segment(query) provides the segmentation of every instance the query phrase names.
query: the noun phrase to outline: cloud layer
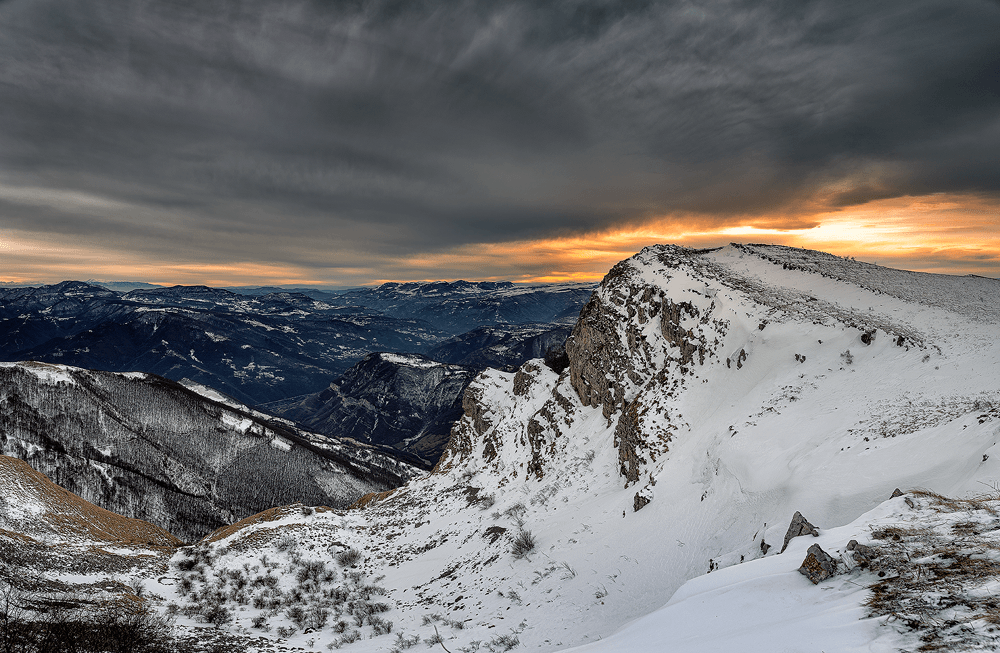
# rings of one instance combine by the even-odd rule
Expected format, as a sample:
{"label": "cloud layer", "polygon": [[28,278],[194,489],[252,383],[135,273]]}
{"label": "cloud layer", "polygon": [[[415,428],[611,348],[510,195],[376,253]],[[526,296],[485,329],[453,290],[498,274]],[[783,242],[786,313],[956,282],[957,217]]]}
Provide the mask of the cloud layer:
{"label": "cloud layer", "polygon": [[[750,224],[780,229],[815,227],[818,216],[892,198],[945,193],[996,208],[1000,194],[1000,3],[983,1],[795,2],[508,1],[156,0],[0,0],[0,244],[24,257],[16,242],[45,243],[123,260],[178,266],[255,265],[260,269],[297,268],[300,278],[355,282],[407,273],[405,263],[477,248],[695,221],[707,229]],[[471,258],[466,277],[491,276]]]}

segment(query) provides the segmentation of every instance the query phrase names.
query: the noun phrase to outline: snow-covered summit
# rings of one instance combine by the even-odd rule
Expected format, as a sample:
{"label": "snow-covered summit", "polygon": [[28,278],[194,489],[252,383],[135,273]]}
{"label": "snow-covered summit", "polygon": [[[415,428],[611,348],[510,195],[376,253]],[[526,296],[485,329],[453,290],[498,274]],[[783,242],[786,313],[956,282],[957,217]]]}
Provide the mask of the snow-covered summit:
{"label": "snow-covered summit", "polygon": [[[798,509],[824,530],[848,524],[886,500],[894,488],[926,487],[947,495],[966,495],[1000,479],[1000,324],[990,309],[978,310],[972,298],[982,292],[985,302],[1000,300],[991,280],[914,275],[800,250],[736,245],[713,250],[652,246],[613,268],[585,306],[567,344],[569,368],[560,374],[534,359],[515,372],[484,371],[463,397],[464,416],[452,433],[449,448],[434,472],[392,492],[366,498],[363,510],[306,517],[293,511],[252,529],[227,531],[218,564],[239,566],[279,552],[280,537],[293,535],[302,547],[331,540],[364,553],[363,572],[382,580],[397,631],[431,637],[437,623],[449,649],[502,648],[501,634],[533,649],[554,650],[594,641],[665,604],[685,582],[706,572],[776,555],[790,517]],[[377,638],[358,641],[355,651],[383,648],[374,627],[363,622],[357,632]],[[442,614],[463,627],[441,627]],[[527,535],[535,546],[513,547]]]}

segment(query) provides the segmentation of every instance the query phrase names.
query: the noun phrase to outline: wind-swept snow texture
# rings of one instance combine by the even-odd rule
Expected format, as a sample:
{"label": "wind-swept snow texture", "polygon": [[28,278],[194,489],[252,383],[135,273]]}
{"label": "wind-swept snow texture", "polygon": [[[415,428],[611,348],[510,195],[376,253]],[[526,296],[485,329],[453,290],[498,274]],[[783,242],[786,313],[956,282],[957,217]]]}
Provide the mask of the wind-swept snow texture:
{"label": "wind-swept snow texture", "polygon": [[[573,653],[639,653],[659,651],[678,653],[771,653],[775,651],[801,652],[814,651],[871,653],[897,651],[907,642],[903,632],[886,624],[886,620],[872,615],[864,604],[869,595],[868,586],[879,579],[875,574],[859,569],[845,574],[844,554],[850,539],[872,545],[871,535],[876,528],[897,525],[910,511],[900,496],[873,509],[851,524],[822,532],[818,538],[800,537],[792,540],[785,554],[730,567],[690,580],[677,591],[667,605],[639,619],[602,641],[572,649]],[[817,544],[836,558],[842,573],[813,586],[797,570],[809,547]],[[935,515],[928,511],[915,515],[924,521],[934,521]]]}
{"label": "wind-swept snow texture", "polygon": [[[368,498],[362,511],[283,517],[230,531],[218,544],[230,547],[219,564],[255,564],[253,556],[272,555],[281,532],[294,532],[300,542],[332,542],[364,552],[364,573],[382,579],[397,632],[434,636],[428,614],[464,623],[461,629],[438,625],[448,650],[503,647],[497,636],[514,638],[527,649],[555,650],[596,641],[664,605],[688,579],[747,561],[776,555],[791,516],[797,509],[822,530],[847,525],[885,500],[895,488],[927,487],[946,495],[966,495],[999,480],[1000,333],[998,281],[895,271],[819,253],[780,247],[734,245],[713,251],[654,246],[613,267],[584,309],[566,346],[571,366],[560,375],[532,360],[513,373],[490,370],[478,376],[464,396],[464,414],[435,473],[381,496]],[[863,592],[822,593],[803,576],[785,574],[775,585],[758,585],[748,596],[767,596],[796,615],[822,604],[858,618]],[[511,544],[523,530],[533,535],[537,546],[520,559],[511,555]],[[797,542],[775,564],[786,570],[798,568],[805,548]],[[385,649],[391,640],[379,637],[351,644],[355,651]],[[713,650],[692,640],[684,650]],[[668,642],[646,650],[671,650]]]}

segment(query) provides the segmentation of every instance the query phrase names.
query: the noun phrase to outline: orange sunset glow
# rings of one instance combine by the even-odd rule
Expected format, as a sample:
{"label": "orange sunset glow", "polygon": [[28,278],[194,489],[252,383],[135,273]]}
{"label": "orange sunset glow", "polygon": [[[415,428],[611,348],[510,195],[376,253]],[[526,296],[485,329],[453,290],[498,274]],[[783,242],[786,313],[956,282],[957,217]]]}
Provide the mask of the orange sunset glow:
{"label": "orange sunset glow", "polygon": [[[512,262],[525,267],[550,267],[546,272],[516,279],[527,282],[589,281],[600,279],[612,265],[653,243],[672,243],[695,248],[716,247],[731,242],[757,242],[820,250],[885,266],[926,272],[991,276],[1000,275],[1000,230],[997,226],[1000,207],[987,199],[937,195],[917,198],[895,198],[809,216],[818,226],[802,229],[778,229],[754,226],[771,219],[748,220],[740,225],[711,228],[702,220],[681,221],[664,219],[629,228],[550,239],[465,246],[451,252],[406,261],[415,268],[428,270],[471,265],[477,260],[485,267],[508,268]],[[501,275],[487,278],[508,278]]]}
{"label": "orange sunset glow", "polygon": [[[468,244],[441,251],[420,253],[396,258],[375,259],[368,267],[358,260],[349,266],[319,266],[307,268],[291,264],[233,261],[208,264],[192,262],[145,262],[120,251],[34,239],[28,234],[13,238],[0,236],[0,251],[10,260],[22,257],[23,263],[15,275],[9,268],[3,282],[52,281],[83,277],[103,280],[140,279],[163,285],[366,285],[388,281],[473,280],[510,280],[533,283],[600,280],[610,267],[650,244],[671,243],[697,248],[714,247],[733,242],[760,242],[814,249],[888,266],[927,272],[1000,276],[1000,235],[997,205],[988,198],[939,194],[930,196],[887,199],[806,216],[796,215],[794,221],[814,223],[810,228],[778,229],[766,225],[785,222],[784,216],[766,216],[736,220],[729,218],[721,225],[711,217],[661,218],[616,229],[543,239]],[[385,269],[399,272],[391,277],[378,274]]]}

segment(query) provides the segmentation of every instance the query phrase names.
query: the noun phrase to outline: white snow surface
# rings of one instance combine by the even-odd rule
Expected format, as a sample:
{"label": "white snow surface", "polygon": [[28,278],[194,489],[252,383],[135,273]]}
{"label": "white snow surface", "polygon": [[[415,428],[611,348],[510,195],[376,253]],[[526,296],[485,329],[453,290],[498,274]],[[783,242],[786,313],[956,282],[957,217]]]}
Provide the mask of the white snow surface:
{"label": "white snow surface", "polygon": [[[259,564],[283,531],[321,552],[331,542],[360,549],[366,558],[360,568],[370,577],[382,576],[396,632],[431,637],[437,624],[449,650],[472,650],[504,634],[514,635],[525,649],[548,651],[594,643],[585,651],[893,650],[895,631],[864,617],[865,588],[835,580],[816,588],[797,573],[807,540],[776,556],[790,517],[797,510],[822,529],[821,545],[836,547],[899,507],[897,500],[880,507],[895,487],[923,487],[960,497],[983,491],[1000,479],[1000,325],[995,308],[1000,302],[995,281],[893,271],[801,249],[733,246],[704,252],[668,247],[649,248],[618,266],[597,292],[601,310],[612,316],[620,360],[605,373],[639,411],[638,482],[625,482],[616,430],[624,407],[583,406],[567,372],[559,376],[535,360],[515,374],[488,369],[469,386],[476,409],[464,416],[438,469],[360,511],[286,516],[239,530],[218,544],[229,547],[219,563],[229,567]],[[661,307],[684,302],[693,307],[679,319],[689,341],[703,344],[705,357],[681,363],[681,351],[664,336]],[[511,540],[521,527],[533,533],[538,545],[525,559],[511,556]],[[392,636],[374,637],[363,626],[363,639],[344,647],[360,651],[391,649]],[[294,634],[287,643],[298,646],[335,641],[334,633]],[[465,624],[461,629],[423,620],[434,613]],[[238,612],[237,623],[246,628],[259,611]],[[781,650],[784,636],[806,638]],[[636,494],[652,501],[635,512]],[[775,547],[760,561],[762,540]],[[279,614],[270,625],[288,625]]]}
{"label": "white snow surface", "polygon": [[32,373],[45,383],[53,385],[60,383],[76,384],[70,373],[74,368],[64,365],[45,363],[34,361],[26,361],[24,362],[0,362],[0,367],[18,367]]}
{"label": "white snow surface", "polygon": [[379,355],[384,361],[396,364],[420,368],[432,368],[442,366],[442,363],[416,356],[410,356],[392,353],[380,353]]}
{"label": "white snow surface", "polygon": [[871,617],[862,605],[868,594],[867,586],[876,579],[874,574],[859,573],[835,576],[815,586],[797,571],[809,547],[815,544],[838,557],[851,539],[869,544],[872,529],[880,525],[894,525],[908,509],[902,496],[882,504],[846,526],[822,531],[818,538],[805,536],[792,539],[785,553],[733,566],[690,580],[679,589],[665,606],[631,623],[602,641],[571,649],[575,653],[633,653],[669,650],[673,653],[752,653],[834,651],[839,653],[896,651],[903,642],[899,632],[884,626],[885,619]]}

